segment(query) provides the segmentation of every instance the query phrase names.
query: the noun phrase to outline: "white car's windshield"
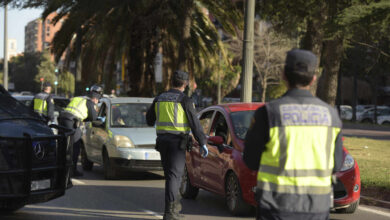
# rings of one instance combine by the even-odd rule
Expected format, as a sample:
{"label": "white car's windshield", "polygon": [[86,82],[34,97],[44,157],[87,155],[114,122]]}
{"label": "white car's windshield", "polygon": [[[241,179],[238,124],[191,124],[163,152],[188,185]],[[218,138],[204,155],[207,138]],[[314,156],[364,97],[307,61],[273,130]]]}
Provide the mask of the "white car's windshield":
{"label": "white car's windshield", "polygon": [[111,107],[111,127],[149,127],[146,122],[146,113],[148,109],[151,104],[149,103],[121,103],[117,104],[112,104]]}

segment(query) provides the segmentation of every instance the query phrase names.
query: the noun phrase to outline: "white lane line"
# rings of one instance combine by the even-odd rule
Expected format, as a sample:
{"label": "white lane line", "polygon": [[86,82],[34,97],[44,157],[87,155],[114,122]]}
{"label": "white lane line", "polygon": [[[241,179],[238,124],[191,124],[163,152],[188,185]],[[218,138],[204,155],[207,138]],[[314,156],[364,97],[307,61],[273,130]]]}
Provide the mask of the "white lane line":
{"label": "white lane line", "polygon": [[160,215],[155,212],[152,212],[154,211],[143,209],[145,210],[141,210],[146,213],[154,216],[159,219],[163,219],[163,216]]}
{"label": "white lane line", "polygon": [[390,213],[389,212],[385,212],[377,209],[374,209],[362,206],[358,206],[360,207],[357,209],[364,211],[373,213],[384,216],[389,217],[390,217]]}
{"label": "white lane line", "polygon": [[72,183],[75,183],[77,185],[85,185],[86,183],[82,181],[76,179],[72,179]]}
{"label": "white lane line", "polygon": [[363,198],[375,201],[387,204],[390,204],[390,202],[382,200],[375,199],[371,197],[363,196],[359,196],[362,198]]}

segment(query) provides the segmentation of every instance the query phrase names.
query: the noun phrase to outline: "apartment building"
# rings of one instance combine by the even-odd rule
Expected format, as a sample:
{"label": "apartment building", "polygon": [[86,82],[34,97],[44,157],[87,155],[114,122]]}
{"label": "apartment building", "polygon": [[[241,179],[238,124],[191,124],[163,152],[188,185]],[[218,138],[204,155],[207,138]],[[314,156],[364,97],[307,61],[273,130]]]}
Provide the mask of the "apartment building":
{"label": "apartment building", "polygon": [[[52,20],[56,17],[57,13],[53,12],[47,16],[45,20],[39,18],[29,22],[25,27],[25,53],[40,52],[46,49],[50,48],[50,45],[57,31],[59,31],[61,27],[63,22],[62,20],[58,22],[54,25]],[[52,54],[52,60],[54,57]]]}

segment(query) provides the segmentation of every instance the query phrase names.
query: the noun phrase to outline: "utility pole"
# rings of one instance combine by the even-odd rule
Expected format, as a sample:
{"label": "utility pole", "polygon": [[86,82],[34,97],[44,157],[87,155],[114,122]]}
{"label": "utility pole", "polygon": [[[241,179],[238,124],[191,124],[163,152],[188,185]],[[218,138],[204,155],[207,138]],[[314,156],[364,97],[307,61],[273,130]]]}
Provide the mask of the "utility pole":
{"label": "utility pole", "polygon": [[243,66],[243,76],[241,90],[241,102],[252,102],[252,87],[253,65],[253,55],[254,23],[254,18],[255,0],[245,0],[245,23],[244,36],[243,59],[244,59]]}
{"label": "utility pole", "polygon": [[4,69],[3,84],[5,89],[8,90],[8,44],[7,27],[7,5],[5,2],[4,9],[4,65]]}

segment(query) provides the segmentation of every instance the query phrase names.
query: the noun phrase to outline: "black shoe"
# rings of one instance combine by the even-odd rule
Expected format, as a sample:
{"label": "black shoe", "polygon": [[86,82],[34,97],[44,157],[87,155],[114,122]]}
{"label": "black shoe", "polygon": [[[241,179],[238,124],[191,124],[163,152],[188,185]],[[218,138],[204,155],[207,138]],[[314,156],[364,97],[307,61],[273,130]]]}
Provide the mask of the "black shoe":
{"label": "black shoe", "polygon": [[171,202],[168,204],[166,204],[165,211],[163,218],[163,220],[182,220],[184,219],[184,215],[180,214],[181,206],[180,202]]}
{"label": "black shoe", "polygon": [[73,171],[73,177],[79,177],[83,176],[83,173],[78,171],[77,169]]}

